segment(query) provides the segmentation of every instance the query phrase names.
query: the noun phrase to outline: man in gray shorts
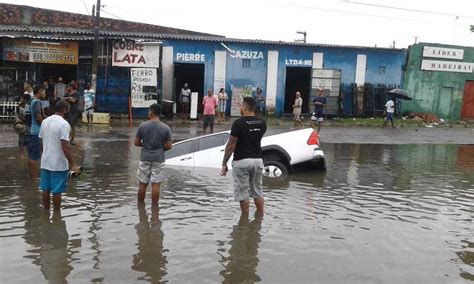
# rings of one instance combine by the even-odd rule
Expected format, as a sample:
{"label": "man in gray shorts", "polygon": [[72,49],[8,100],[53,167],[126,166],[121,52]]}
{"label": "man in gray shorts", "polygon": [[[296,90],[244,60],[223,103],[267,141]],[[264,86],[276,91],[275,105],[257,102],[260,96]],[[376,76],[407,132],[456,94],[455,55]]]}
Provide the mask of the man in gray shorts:
{"label": "man in gray shorts", "polygon": [[227,163],[233,153],[234,155],[232,165],[233,178],[234,182],[234,196],[235,200],[240,202],[242,214],[249,215],[249,198],[253,198],[257,209],[257,214],[263,214],[264,202],[262,187],[263,163],[263,155],[261,147],[261,140],[266,130],[266,124],[264,120],[255,116],[256,100],[250,97],[245,97],[240,108],[242,117],[234,121],[232,126],[229,140],[226,146],[222,166],[221,175],[225,176],[228,170]]}
{"label": "man in gray shorts", "polygon": [[140,203],[144,202],[147,187],[150,182],[152,183],[152,205],[157,205],[158,203],[160,192],[160,184],[164,178],[163,172],[165,159],[165,151],[172,149],[171,133],[170,129],[167,125],[160,121],[159,117],[161,114],[161,106],[155,103],[149,106],[149,120],[139,125],[134,144],[139,147],[142,147],[137,175],[139,180],[138,201]]}

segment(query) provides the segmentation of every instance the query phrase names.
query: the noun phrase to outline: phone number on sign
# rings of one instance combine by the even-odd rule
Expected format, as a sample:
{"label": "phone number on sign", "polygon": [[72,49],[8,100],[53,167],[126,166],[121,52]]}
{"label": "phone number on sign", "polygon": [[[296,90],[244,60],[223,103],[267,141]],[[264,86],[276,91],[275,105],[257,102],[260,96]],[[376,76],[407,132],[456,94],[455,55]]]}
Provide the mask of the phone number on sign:
{"label": "phone number on sign", "polygon": [[54,54],[43,54],[35,53],[33,57],[34,61],[55,61],[70,62],[74,62],[76,58],[74,55]]}

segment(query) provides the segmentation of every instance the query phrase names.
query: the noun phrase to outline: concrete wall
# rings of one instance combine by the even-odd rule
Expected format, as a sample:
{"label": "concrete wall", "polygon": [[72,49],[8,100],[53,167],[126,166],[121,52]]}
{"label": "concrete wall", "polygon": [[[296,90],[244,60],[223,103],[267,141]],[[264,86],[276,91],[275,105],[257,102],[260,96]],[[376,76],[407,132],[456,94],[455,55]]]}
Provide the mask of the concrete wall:
{"label": "concrete wall", "polygon": [[[413,101],[404,102],[402,108],[402,112],[423,112],[436,114],[441,118],[449,120],[459,120],[464,93],[464,85],[467,80],[474,80],[474,73],[469,73],[421,70],[421,66],[423,59],[454,62],[466,62],[474,63],[474,47],[451,46],[438,44],[425,43],[421,43],[410,46],[404,78],[405,82],[404,87],[413,99]],[[459,49],[464,50],[464,54],[463,59],[423,58],[423,50],[425,46]]]}

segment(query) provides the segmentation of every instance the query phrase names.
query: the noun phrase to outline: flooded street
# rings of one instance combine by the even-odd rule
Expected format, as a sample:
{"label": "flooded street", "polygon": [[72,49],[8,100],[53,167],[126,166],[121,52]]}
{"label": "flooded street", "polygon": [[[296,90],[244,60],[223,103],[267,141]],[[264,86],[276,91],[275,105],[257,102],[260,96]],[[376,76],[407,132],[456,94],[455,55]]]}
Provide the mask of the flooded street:
{"label": "flooded street", "polygon": [[[231,176],[219,177],[219,169],[184,169],[168,168],[158,208],[151,208],[149,194],[143,208],[136,203],[137,184],[136,173],[140,150],[133,145],[134,130],[95,127],[91,133],[82,128],[75,152],[85,170],[82,176],[72,180],[64,197],[62,213],[47,213],[40,205],[40,194],[35,183],[28,181],[26,161],[16,159],[16,149],[11,147],[0,148],[0,225],[1,283],[38,282],[102,283],[131,283],[140,281],[182,283],[317,283],[456,283],[474,280],[474,146],[446,144],[365,144],[323,143],[328,165],[327,172],[308,171],[297,173],[282,181],[264,179],[266,214],[263,218],[240,218],[240,208],[233,200]],[[175,137],[184,138],[193,136],[192,132],[174,128]]]}

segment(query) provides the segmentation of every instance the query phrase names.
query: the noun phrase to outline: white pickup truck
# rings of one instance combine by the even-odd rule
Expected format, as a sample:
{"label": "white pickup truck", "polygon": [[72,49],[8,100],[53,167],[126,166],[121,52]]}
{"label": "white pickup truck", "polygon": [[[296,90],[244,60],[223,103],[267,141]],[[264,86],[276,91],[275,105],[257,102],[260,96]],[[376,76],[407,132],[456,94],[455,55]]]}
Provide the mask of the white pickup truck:
{"label": "white pickup truck", "polygon": [[[326,170],[326,161],[324,152],[320,147],[317,133],[311,128],[297,130],[269,136],[263,136],[261,144],[263,152],[264,168],[264,175],[270,177],[282,177],[294,171],[294,166],[305,163],[310,164],[321,170]],[[187,167],[220,168],[222,163],[225,147],[231,131],[225,131],[217,133],[196,137],[174,143],[173,148],[165,153],[166,160],[166,164],[170,166]],[[231,163],[229,163],[229,168],[231,167]]]}

